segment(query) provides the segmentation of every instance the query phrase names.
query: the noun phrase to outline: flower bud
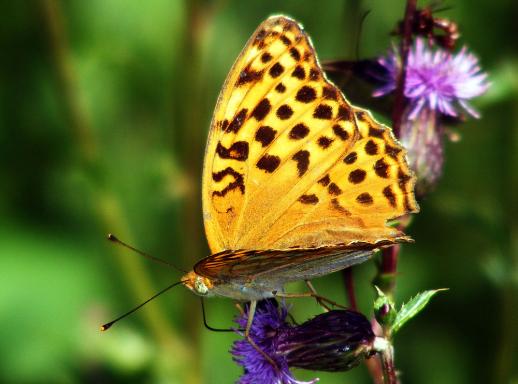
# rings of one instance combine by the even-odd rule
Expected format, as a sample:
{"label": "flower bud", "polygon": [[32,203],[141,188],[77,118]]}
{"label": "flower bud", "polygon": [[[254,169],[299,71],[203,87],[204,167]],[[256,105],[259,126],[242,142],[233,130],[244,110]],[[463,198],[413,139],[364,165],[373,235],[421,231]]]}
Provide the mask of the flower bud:
{"label": "flower bud", "polygon": [[400,133],[400,140],[407,150],[407,154],[410,167],[417,174],[417,180],[415,191],[418,198],[422,197],[433,189],[442,175],[442,171],[444,160],[443,154],[444,148],[444,139],[443,128],[435,110],[427,108],[422,108],[414,119],[409,118],[410,110],[406,111],[403,118]]}
{"label": "flower bud", "polygon": [[373,344],[375,336],[372,330],[369,320],[362,314],[351,310],[333,310],[328,312],[321,314],[302,324],[289,329],[280,335],[276,353],[285,357],[289,366],[312,370],[329,371],[346,371],[356,366],[373,353]]}
{"label": "flower bud", "polygon": [[376,319],[380,325],[390,327],[393,323],[396,317],[397,313],[394,302],[390,297],[385,295],[377,286],[375,286],[378,296],[374,303],[374,311]]}
{"label": "flower bud", "polygon": [[[304,384],[293,377],[290,368],[294,367],[312,370],[329,371],[346,371],[356,366],[364,359],[380,349],[380,338],[375,338],[369,321],[363,314],[349,310],[333,310],[319,315],[297,326],[287,322],[288,310],[284,304],[278,305],[274,299],[258,302],[250,332],[250,337],[263,353],[259,352],[248,340],[242,339],[235,342],[231,351],[235,361],[244,368],[244,373],[241,377],[239,383],[267,383]],[[241,328],[246,326],[248,315],[248,308],[244,313],[235,320]],[[275,368],[270,362],[275,362]],[[311,384],[319,379],[314,379]]]}

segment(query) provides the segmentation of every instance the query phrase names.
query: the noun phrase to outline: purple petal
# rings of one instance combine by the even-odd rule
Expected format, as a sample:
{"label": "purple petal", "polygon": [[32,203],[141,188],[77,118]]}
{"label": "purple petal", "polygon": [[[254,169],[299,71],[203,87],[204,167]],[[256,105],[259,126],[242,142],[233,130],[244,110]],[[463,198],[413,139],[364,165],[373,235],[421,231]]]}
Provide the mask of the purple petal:
{"label": "purple petal", "polygon": [[[425,105],[446,115],[455,116],[459,115],[455,107],[459,107],[474,117],[479,117],[478,113],[469,105],[468,100],[481,95],[491,86],[487,79],[487,74],[482,72],[476,57],[468,51],[467,47],[463,47],[457,54],[452,54],[441,49],[431,50],[425,43],[423,39],[417,39],[413,48],[409,53],[406,76],[405,95],[409,100],[412,107],[409,115],[410,119],[415,119]],[[400,63],[398,50],[393,47],[385,57],[379,58],[378,62],[386,68],[389,76],[384,80],[384,84],[374,91],[373,96],[377,97],[385,95],[395,90],[400,67]]]}

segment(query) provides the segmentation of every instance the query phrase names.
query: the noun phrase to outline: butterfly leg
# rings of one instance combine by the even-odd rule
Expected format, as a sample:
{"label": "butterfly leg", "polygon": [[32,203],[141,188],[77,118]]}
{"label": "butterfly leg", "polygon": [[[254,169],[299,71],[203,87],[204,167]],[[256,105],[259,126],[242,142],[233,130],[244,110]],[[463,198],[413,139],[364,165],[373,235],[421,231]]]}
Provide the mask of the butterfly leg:
{"label": "butterfly leg", "polygon": [[252,324],[256,308],[257,302],[256,300],[252,300],[250,304],[248,315],[247,324],[245,331],[245,337],[247,340],[265,359],[278,371],[279,369],[277,365],[270,356],[267,355],[255,342],[250,336],[250,331]]}
{"label": "butterfly leg", "polygon": [[236,302],[235,305],[235,306],[242,316],[245,313],[244,310],[240,304]]}
{"label": "butterfly leg", "polygon": [[252,300],[250,303],[248,315],[246,328],[245,331],[245,337],[248,338],[249,338],[250,331],[253,320],[255,314],[257,303],[257,301],[256,300]]}
{"label": "butterfly leg", "polygon": [[[330,311],[332,309],[324,303],[325,302],[320,299],[321,298],[315,297],[316,300],[319,305],[323,307],[326,312]],[[306,285],[307,285],[310,290],[314,295],[318,295],[318,294],[312,283],[308,280],[305,280]]]}
{"label": "butterfly leg", "polygon": [[318,300],[320,300],[329,304],[340,308],[347,309],[347,307],[337,303],[325,297],[319,295],[312,292],[300,293],[289,293],[275,292],[275,296],[279,297],[288,298],[312,297]]}

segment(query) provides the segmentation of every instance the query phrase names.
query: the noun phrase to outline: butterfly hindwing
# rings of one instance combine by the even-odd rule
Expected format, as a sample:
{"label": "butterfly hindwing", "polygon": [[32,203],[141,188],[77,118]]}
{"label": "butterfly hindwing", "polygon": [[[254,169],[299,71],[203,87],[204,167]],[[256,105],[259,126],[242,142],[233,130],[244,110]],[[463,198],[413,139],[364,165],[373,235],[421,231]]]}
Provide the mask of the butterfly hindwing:
{"label": "butterfly hindwing", "polygon": [[194,271],[198,274],[222,282],[229,282],[245,284],[252,284],[255,280],[271,282],[277,280],[283,284],[287,282],[309,279],[337,271],[369,258],[374,250],[393,245],[394,241],[384,240],[375,244],[363,243],[359,242],[352,245],[339,245],[306,249],[272,250],[259,250],[223,251],[200,260],[194,267]]}

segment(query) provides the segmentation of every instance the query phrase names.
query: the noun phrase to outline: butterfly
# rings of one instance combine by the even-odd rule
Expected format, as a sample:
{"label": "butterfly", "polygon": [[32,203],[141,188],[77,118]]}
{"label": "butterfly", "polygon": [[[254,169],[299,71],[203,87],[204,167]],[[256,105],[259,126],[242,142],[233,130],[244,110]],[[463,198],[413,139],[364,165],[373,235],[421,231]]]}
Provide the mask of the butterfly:
{"label": "butterfly", "polygon": [[369,259],[375,250],[402,242],[410,242],[411,238],[398,230],[387,225],[387,221],[419,210],[414,195],[415,178],[406,161],[406,151],[394,138],[391,129],[375,121],[368,111],[352,106],[337,87],[327,79],[319,63],[310,39],[297,22],[285,16],[273,16],[264,21],[252,35],[230,71],[218,99],[209,132],[205,155],[202,185],[203,217],[206,234],[212,255],[201,260],[182,279],[183,284],[200,296],[221,296],[243,301],[251,301],[250,325],[256,301],[281,294],[287,282],[309,280],[332,273]]}

